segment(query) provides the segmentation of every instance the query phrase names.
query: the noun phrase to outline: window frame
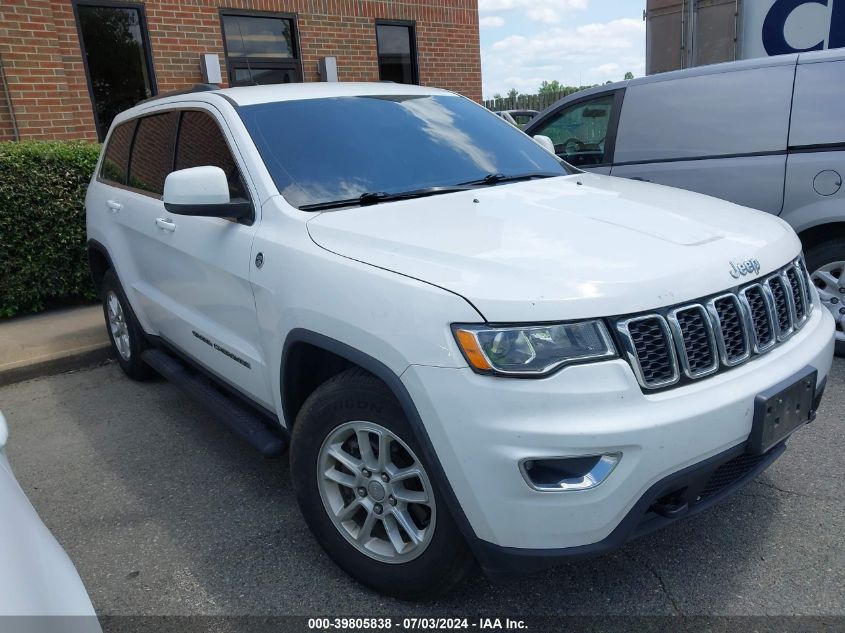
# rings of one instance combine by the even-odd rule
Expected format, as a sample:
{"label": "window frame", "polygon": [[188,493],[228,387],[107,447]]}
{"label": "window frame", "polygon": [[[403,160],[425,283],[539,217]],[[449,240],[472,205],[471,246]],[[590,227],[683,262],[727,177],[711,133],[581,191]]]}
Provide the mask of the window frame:
{"label": "window frame", "polygon": [[402,20],[377,19],[375,22],[376,48],[376,59],[380,81],[389,81],[382,78],[379,45],[379,26],[396,26],[407,27],[410,35],[412,76],[413,82],[407,85],[421,85],[420,81],[417,38],[416,25],[416,21]]}
{"label": "window frame", "polygon": [[213,106],[207,108],[194,103],[188,105],[172,105],[140,114],[132,117],[113,125],[105,141],[101,160],[96,172],[96,178],[97,182],[105,185],[141,195],[161,201],[163,196],[155,194],[149,191],[114,182],[103,177],[102,173],[105,150],[111,140],[111,132],[119,126],[125,124],[133,123],[133,131],[129,149],[129,156],[126,175],[128,184],[132,160],[132,154],[139,127],[140,120],[147,117],[175,111],[179,114],[176,125],[176,137],[170,163],[171,169],[168,175],[174,171],[180,138],[182,119],[182,113],[189,111],[196,111],[204,113],[212,118],[217,126],[237,167],[246,195],[246,199],[253,208],[252,218],[244,218],[238,223],[250,226],[255,222],[257,216],[255,200],[258,193],[253,191],[252,181],[245,176],[249,173],[245,166],[245,161],[225,130],[220,118],[215,113]]}
{"label": "window frame", "polygon": [[575,166],[579,169],[588,169],[600,167],[608,167],[613,165],[617,134],[626,88],[622,87],[617,89],[602,91],[582,96],[559,106],[552,106],[548,112],[537,115],[529,124],[530,130],[525,130],[529,135],[542,134],[541,128],[552,120],[561,116],[564,112],[592,101],[613,95],[612,111],[608,124],[607,133],[605,139],[605,149],[603,162],[582,167]]}
{"label": "window frame", "polygon": [[[298,13],[255,11],[231,8],[220,8],[218,13],[227,74],[227,80],[229,87],[233,87],[233,69],[237,68],[258,69],[268,69],[295,70],[298,74],[300,83],[304,82],[304,70],[302,60],[298,21]],[[224,20],[225,16],[267,18],[288,20],[292,27],[293,57],[289,59],[275,60],[270,61],[264,58],[251,58],[247,56],[240,58],[231,58],[228,51]]]}
{"label": "window frame", "polygon": [[133,9],[139,11],[139,27],[141,31],[143,42],[143,47],[150,85],[151,97],[158,95],[158,90],[149,32],[144,3],[135,2],[125,2],[121,0],[72,0],[71,4],[74,16],[77,37],[80,49],[86,79],[86,83],[92,108],[92,114],[98,139],[102,143],[109,134],[109,127],[104,130],[97,114],[91,74],[88,63],[88,58],[82,32],[79,10],[80,6],[108,8]]}

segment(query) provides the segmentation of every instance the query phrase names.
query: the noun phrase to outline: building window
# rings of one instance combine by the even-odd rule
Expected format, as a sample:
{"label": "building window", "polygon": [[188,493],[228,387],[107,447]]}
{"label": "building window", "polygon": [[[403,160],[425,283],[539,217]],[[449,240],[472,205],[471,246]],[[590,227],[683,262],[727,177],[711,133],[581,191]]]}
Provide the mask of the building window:
{"label": "building window", "polygon": [[295,17],[290,15],[247,12],[221,11],[226,59],[230,86],[236,86],[302,82],[301,63],[299,59]]}
{"label": "building window", "polygon": [[156,91],[143,6],[126,3],[98,3],[76,2],[74,6],[90,95],[92,100],[98,137],[100,141],[104,139],[115,116],[120,112],[153,95]]}
{"label": "building window", "polygon": [[419,84],[417,61],[415,29],[413,23],[405,22],[394,22],[378,21],[376,27],[378,54],[379,76],[382,81],[392,81],[397,83],[414,84]]}

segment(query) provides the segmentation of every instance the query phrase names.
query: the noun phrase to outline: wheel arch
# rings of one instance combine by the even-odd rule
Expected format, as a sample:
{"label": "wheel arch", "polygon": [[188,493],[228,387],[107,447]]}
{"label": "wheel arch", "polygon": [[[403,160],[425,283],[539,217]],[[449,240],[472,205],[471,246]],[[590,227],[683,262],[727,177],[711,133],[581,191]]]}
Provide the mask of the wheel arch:
{"label": "wheel arch", "polygon": [[805,251],[821,243],[832,239],[845,238],[845,221],[841,222],[834,221],[818,224],[802,229],[798,235]]}
{"label": "wheel arch", "polygon": [[90,238],[87,242],[87,253],[91,277],[95,291],[99,297],[101,284],[105,274],[108,269],[112,269],[117,274],[107,249],[103,244]]}
{"label": "wheel arch", "polygon": [[[445,504],[477,559],[484,553],[479,546],[480,542],[464,513],[441,464],[419,413],[407,389],[397,374],[388,366],[372,356],[336,339],[307,329],[297,328],[288,333],[283,347],[280,372],[283,417],[288,430],[292,432],[295,417],[302,403],[294,411],[293,402],[287,400],[286,386],[296,384],[295,375],[303,350],[319,350],[318,354],[328,354],[343,361],[345,368],[356,366],[369,372],[383,382],[399,403],[411,427],[424,456],[432,471],[431,475],[444,497]],[[307,395],[299,394],[303,402]]]}

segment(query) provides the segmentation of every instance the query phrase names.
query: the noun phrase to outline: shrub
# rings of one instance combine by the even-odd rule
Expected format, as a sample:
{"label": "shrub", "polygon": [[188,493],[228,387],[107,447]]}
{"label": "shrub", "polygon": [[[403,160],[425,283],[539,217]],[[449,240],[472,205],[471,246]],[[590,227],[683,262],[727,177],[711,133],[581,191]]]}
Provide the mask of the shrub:
{"label": "shrub", "polygon": [[99,145],[77,141],[25,142],[0,142],[0,317],[43,310],[47,305],[95,298],[87,263],[84,198],[87,186],[97,160]]}

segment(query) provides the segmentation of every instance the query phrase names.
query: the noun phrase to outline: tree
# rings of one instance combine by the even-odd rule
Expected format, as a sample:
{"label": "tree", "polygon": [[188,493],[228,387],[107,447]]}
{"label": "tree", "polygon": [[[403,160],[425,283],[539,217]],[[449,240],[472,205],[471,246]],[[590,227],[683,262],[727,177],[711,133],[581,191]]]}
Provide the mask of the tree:
{"label": "tree", "polygon": [[634,79],[634,74],[631,72],[629,71],[625,73],[624,78],[625,80],[629,80]]}
{"label": "tree", "polygon": [[493,99],[495,100],[499,100],[503,99],[502,94],[497,92],[493,95]]}
{"label": "tree", "polygon": [[558,80],[554,80],[550,82],[543,81],[538,90],[538,94],[555,94],[559,93],[563,91],[563,87]]}
{"label": "tree", "polygon": [[512,100],[516,99],[519,95],[518,89],[512,88],[507,93],[508,98]]}

